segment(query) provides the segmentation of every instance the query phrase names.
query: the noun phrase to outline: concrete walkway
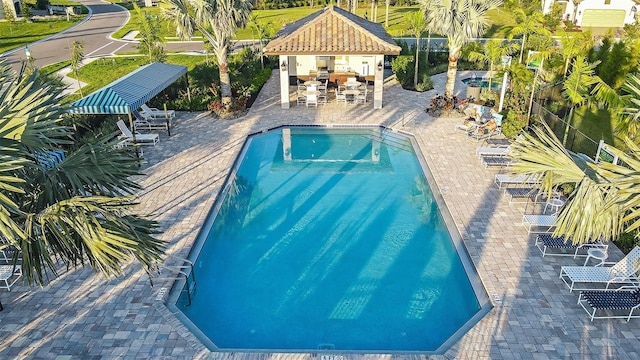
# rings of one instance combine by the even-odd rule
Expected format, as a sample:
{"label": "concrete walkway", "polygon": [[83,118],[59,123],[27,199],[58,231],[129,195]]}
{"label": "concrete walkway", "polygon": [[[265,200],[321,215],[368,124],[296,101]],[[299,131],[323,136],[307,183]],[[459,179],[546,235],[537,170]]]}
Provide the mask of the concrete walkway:
{"label": "concrete walkway", "polygon": [[[279,104],[278,75],[275,71],[249,113],[241,119],[226,121],[213,119],[205,114],[181,113],[170,138],[163,132],[158,146],[145,148],[145,175],[138,179],[146,188],[140,194],[141,212],[150,214],[161,223],[164,232],[160,237],[169,243],[169,253],[181,257],[186,256],[247,134],[284,124],[366,123],[393,126],[415,134],[474,263],[495,307],[443,356],[432,358],[463,359],[570,359],[640,358],[640,321],[602,320],[591,323],[577,303],[577,294],[570,292],[558,278],[560,265],[580,263],[570,258],[542,257],[520,224],[524,205],[510,205],[493,184],[493,172],[484,170],[474,153],[477,144],[452,129],[458,119],[430,117],[423,111],[436,90],[420,94],[404,90],[392,82],[385,87],[383,110],[373,110],[371,104],[348,107],[332,105],[311,109],[301,106],[282,111]],[[159,282],[152,288],[139,266],[131,264],[121,278],[108,281],[88,270],[64,271],[45,288],[18,285],[10,292],[0,292],[4,310],[0,315],[0,358],[35,358],[58,359],[84,358],[249,359],[313,359],[320,354],[275,354],[211,353],[175,319],[162,302],[172,282]],[[419,355],[363,355],[338,353],[345,359],[426,359]],[[433,78],[440,93],[444,87],[444,74]],[[610,260],[618,260],[622,255],[614,246]]]}

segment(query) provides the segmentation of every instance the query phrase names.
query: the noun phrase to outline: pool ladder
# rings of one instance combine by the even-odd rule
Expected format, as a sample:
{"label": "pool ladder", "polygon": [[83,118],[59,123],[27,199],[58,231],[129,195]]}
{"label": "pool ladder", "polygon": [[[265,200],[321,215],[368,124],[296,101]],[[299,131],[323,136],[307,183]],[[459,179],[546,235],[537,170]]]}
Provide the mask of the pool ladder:
{"label": "pool ladder", "polygon": [[[193,264],[190,260],[182,258],[167,254],[167,257],[171,257],[183,262],[183,265],[171,265],[159,264],[159,269],[164,269],[168,270],[173,271],[174,276],[160,277],[154,277],[150,278],[152,287],[153,285],[153,279],[160,280],[185,280],[185,285],[187,297],[187,306],[191,306],[191,297],[192,293],[196,290],[196,281],[194,268]],[[160,270],[158,273],[158,276],[160,274]]]}

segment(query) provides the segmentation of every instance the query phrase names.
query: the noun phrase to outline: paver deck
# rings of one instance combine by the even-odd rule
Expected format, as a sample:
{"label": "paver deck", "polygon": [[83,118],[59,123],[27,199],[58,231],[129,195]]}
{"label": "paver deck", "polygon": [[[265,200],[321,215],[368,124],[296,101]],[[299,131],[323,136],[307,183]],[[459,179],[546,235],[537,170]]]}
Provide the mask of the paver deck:
{"label": "paver deck", "polygon": [[[590,322],[586,314],[577,304],[578,294],[569,293],[558,276],[561,265],[577,264],[573,259],[542,257],[521,225],[524,204],[511,205],[493,183],[495,171],[485,171],[474,153],[477,143],[466,141],[463,134],[454,132],[452,124],[460,119],[434,118],[423,112],[436,90],[420,94],[404,90],[392,83],[385,85],[383,110],[373,110],[371,104],[347,107],[332,105],[311,109],[293,104],[292,109],[280,110],[277,71],[267,84],[249,113],[245,117],[234,120],[215,120],[205,114],[180,113],[170,139],[163,132],[158,146],[145,148],[145,175],[138,180],[146,187],[140,194],[141,213],[149,213],[163,225],[164,233],[159,236],[170,243],[168,253],[181,257],[186,256],[247,134],[284,124],[366,123],[393,126],[415,134],[474,263],[495,307],[443,356],[432,358],[481,359],[562,359],[640,358],[640,321],[606,320]],[[10,292],[0,291],[4,310],[0,314],[0,358],[31,358],[58,359],[81,358],[125,358],[309,359],[319,354],[276,354],[210,353],[169,311],[162,302],[171,281],[157,281],[153,289],[139,265],[131,264],[123,277],[109,281],[87,269],[63,272],[45,288],[31,287],[18,283]],[[405,358],[424,359],[422,355],[373,355],[339,354],[345,359]],[[444,89],[444,74],[434,77],[436,89]],[[609,260],[618,260],[623,255],[613,246]]]}

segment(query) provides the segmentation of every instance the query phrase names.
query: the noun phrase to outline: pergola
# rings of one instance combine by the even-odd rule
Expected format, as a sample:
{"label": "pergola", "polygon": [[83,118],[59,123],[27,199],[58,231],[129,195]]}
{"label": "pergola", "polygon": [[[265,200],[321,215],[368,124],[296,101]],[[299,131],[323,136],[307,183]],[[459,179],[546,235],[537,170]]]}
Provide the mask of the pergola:
{"label": "pergola", "polygon": [[319,70],[321,64],[328,64],[327,71],[337,76],[336,70],[339,59],[349,73],[353,72],[356,76],[374,82],[373,109],[382,109],[384,59],[384,55],[398,55],[401,50],[380,24],[369,21],[335,6],[330,6],[292,23],[286,24],[264,48],[265,55],[279,55],[281,95],[281,106],[284,110],[290,107],[290,83],[292,79],[310,75],[310,71]]}
{"label": "pergola", "polygon": [[71,104],[69,112],[76,114],[128,114],[131,129],[133,129],[132,113],[182,76],[188,72],[186,66],[155,62],[144,66],[113,82],[87,96]]}

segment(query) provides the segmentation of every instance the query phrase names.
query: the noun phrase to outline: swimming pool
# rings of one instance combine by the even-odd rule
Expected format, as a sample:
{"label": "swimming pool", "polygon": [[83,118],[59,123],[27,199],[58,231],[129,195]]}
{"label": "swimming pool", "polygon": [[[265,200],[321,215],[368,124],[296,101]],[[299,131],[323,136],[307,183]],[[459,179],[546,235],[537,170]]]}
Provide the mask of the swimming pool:
{"label": "swimming pool", "polygon": [[[489,84],[488,80],[484,80],[480,78],[467,78],[461,80],[464,84],[468,85],[472,85],[479,86],[482,88],[488,88]],[[502,79],[495,78],[492,80],[491,89],[494,91],[500,91],[502,87]]]}
{"label": "swimming pool", "polygon": [[459,238],[450,234],[453,225],[439,195],[431,191],[426,166],[415,153],[413,138],[380,128],[351,128],[283,127],[248,138],[225,187],[200,234],[189,258],[194,260],[197,283],[189,298],[184,284],[175,284],[168,302],[181,312],[178,316],[210,349],[226,351],[306,351],[411,352],[442,353],[490,309],[486,294]]}

